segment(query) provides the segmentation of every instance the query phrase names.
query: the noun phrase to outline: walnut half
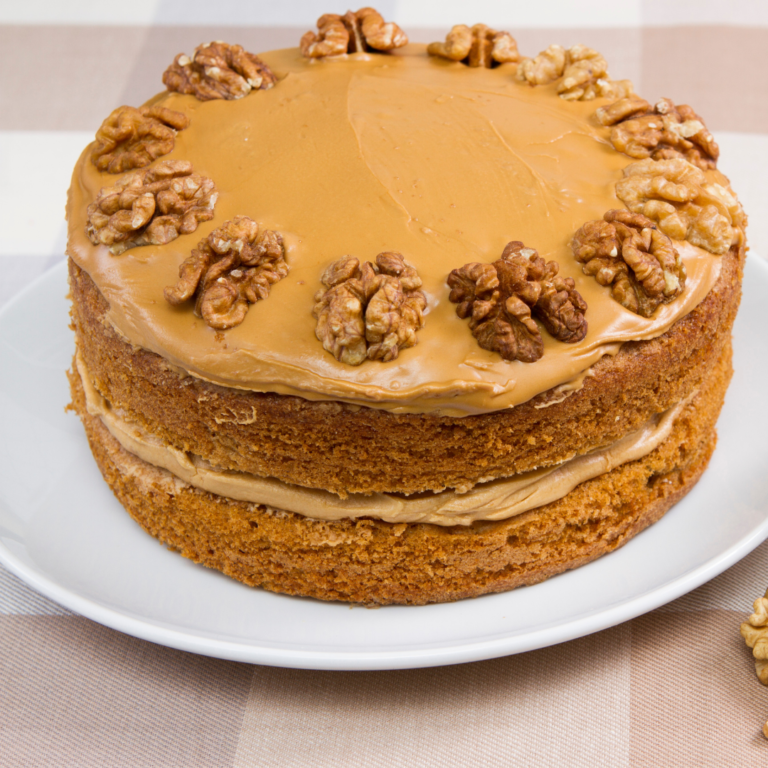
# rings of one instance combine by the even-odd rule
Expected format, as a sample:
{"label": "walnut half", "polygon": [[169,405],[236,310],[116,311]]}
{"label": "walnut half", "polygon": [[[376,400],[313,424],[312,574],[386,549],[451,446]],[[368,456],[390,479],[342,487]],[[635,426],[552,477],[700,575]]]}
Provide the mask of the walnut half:
{"label": "walnut half", "polygon": [[106,118],[96,133],[96,140],[91,155],[92,162],[100,170],[115,174],[148,166],[157,158],[172,151],[174,147],[176,132],[189,126],[189,118],[183,113],[155,105],[156,106],[135,108],[127,106],[118,107]]}
{"label": "walnut half", "polygon": [[[763,597],[756,600],[753,605],[754,612],[740,627],[740,632],[747,645],[753,652],[756,673],[759,680],[763,685],[768,685],[768,590]],[[768,739],[768,721],[762,727],[763,735]]]}
{"label": "walnut half", "polygon": [[719,153],[719,147],[700,116],[695,113],[692,108],[686,105],[675,106],[670,99],[662,99],[653,106],[638,97],[622,98],[610,106],[599,108],[596,113],[598,119],[603,125],[612,126],[610,140],[617,150],[636,159],[652,158],[658,160],[680,157],[704,170],[715,168]]}
{"label": "walnut half", "polygon": [[746,218],[740,204],[730,190],[717,183],[710,183],[704,171],[679,157],[663,160],[646,159],[628,165],[624,170],[624,178],[616,184],[616,194],[632,212],[642,214],[653,220],[663,232],[673,239],[684,240],[717,255],[725,254],[732,245],[740,242]]}
{"label": "walnut half", "polygon": [[259,224],[248,217],[238,216],[219,227],[209,234],[179,267],[179,280],[175,286],[165,288],[164,295],[169,304],[178,305],[196,297],[195,312],[211,327],[217,330],[226,330],[240,324],[244,319],[250,305],[267,298],[272,285],[286,276],[289,270],[286,260],[282,237],[276,232],[269,230],[260,231]]}
{"label": "walnut half", "polygon": [[668,237],[647,217],[624,210],[611,210],[604,215],[604,219],[586,222],[577,232],[572,241],[572,249],[576,260],[583,264],[583,273],[594,276],[600,286],[612,285],[612,295],[622,306],[644,317],[650,317],[660,304],[670,303],[681,293],[685,285],[686,271],[679,254]]}
{"label": "walnut half", "polygon": [[350,365],[359,365],[367,359],[386,362],[397,358],[401,349],[413,346],[417,343],[417,331],[423,327],[426,298],[419,289],[422,283],[415,269],[406,263],[400,253],[384,252],[377,255],[375,265],[367,261],[361,266],[357,258],[346,256],[331,264],[320,279],[324,287],[316,293],[313,314],[317,320],[316,335],[326,350],[332,353],[337,360]]}
{"label": "walnut half", "polygon": [[269,67],[257,56],[244,50],[241,46],[215,41],[197,47],[191,59],[184,54],[178,54],[173,62],[164,73],[162,79],[168,90],[191,95],[202,101],[218,99],[232,100],[242,98],[254,90],[270,89],[275,83],[276,77]]}
{"label": "walnut half", "polygon": [[457,315],[463,319],[469,318],[469,327],[481,347],[499,353],[504,360],[534,362],[543,356],[543,338],[534,317],[540,320],[550,334],[560,341],[574,343],[582,340],[587,334],[586,304],[575,288],[574,279],[558,277],[559,266],[555,261],[545,262],[534,249],[527,248],[519,240],[507,244],[500,259],[492,263],[470,263],[450,273],[447,280],[450,290],[449,301],[458,304]]}
{"label": "walnut half", "polygon": [[385,22],[381,14],[371,7],[365,7],[355,12],[349,11],[345,15],[325,14],[317,20],[318,33],[309,31],[302,36],[300,43],[301,53],[308,58],[320,58],[350,53],[371,51],[376,52],[388,51],[408,44],[408,38],[401,28],[393,22]]}
{"label": "walnut half", "polygon": [[740,631],[748,647],[752,649],[755,660],[755,667],[758,678],[762,684],[768,685],[768,591],[765,596],[756,600],[753,605],[754,612],[749,617],[747,621],[741,624]]}
{"label": "walnut half", "polygon": [[113,187],[102,189],[96,201],[88,206],[86,232],[92,243],[106,245],[113,254],[118,255],[133,247],[147,245],[164,245],[182,234],[188,234],[196,230],[199,222],[212,219],[217,195],[213,181],[193,172],[192,163],[180,160],[165,160],[152,167],[132,172],[118,181]]}
{"label": "walnut half", "polygon": [[583,45],[576,45],[566,49],[554,43],[534,58],[526,58],[518,65],[517,78],[532,85],[545,85],[559,81],[557,89],[559,97],[568,100],[591,100],[597,98],[621,98],[632,95],[634,91],[632,83],[628,80],[614,81],[608,77],[607,63],[603,56],[596,51]]}
{"label": "walnut half", "polygon": [[508,32],[495,30],[483,24],[475,24],[471,28],[465,25],[454,25],[443,43],[437,42],[428,44],[428,54],[456,61],[460,61],[471,67],[481,67],[490,68],[501,63],[516,63],[520,61],[520,56],[515,39]]}
{"label": "walnut half", "polygon": [[[763,597],[758,597],[753,604],[754,613],[741,625],[741,635],[752,650],[752,654],[755,659],[755,670],[758,680],[764,685],[768,685],[768,590]],[[763,735],[768,740],[768,721],[763,726]]]}

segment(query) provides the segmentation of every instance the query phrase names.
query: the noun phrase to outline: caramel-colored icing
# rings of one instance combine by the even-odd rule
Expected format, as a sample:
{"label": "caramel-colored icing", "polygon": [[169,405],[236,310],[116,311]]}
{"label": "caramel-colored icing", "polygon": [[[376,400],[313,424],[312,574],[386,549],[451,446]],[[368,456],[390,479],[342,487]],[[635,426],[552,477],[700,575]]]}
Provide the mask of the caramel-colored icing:
{"label": "caramel-colored icing", "polygon": [[581,483],[606,473],[623,464],[646,456],[668,438],[676,419],[695,393],[663,413],[655,415],[639,429],[610,445],[564,462],[560,465],[527,472],[481,484],[464,493],[453,490],[409,496],[387,493],[351,494],[342,499],[331,492],[288,484],[278,480],[215,467],[198,456],[174,448],[135,424],[128,422],[120,411],[112,407],[95,389],[80,353],[76,357],[77,369],[83,383],[88,413],[98,417],[123,448],[152,466],[162,468],[189,485],[217,495],[296,513],[310,518],[330,521],[371,517],[391,523],[425,523],[444,526],[469,525],[477,521],[495,521],[504,520],[561,499]]}
{"label": "caramel-colored icing", "polygon": [[[192,161],[195,171],[213,179],[220,193],[213,220],[166,245],[136,247],[117,257],[85,236],[86,207],[119,177],[99,172],[90,161],[88,147],[76,166],[68,199],[69,255],[90,275],[110,305],[108,319],[128,342],[158,353],[179,369],[224,386],[369,405],[400,413],[437,412],[457,417],[515,406],[551,388],[577,380],[603,355],[615,353],[622,342],[658,337],[702,300],[719,275],[720,259],[686,243],[677,243],[689,275],[684,294],[646,320],[622,308],[573,258],[569,245],[573,233],[585,222],[621,205],[613,189],[630,159],[614,150],[593,112],[605,101],[577,102],[558,99],[554,86],[531,87],[514,80],[514,64],[480,70],[426,55],[423,45],[410,45],[391,54],[355,54],[334,60],[306,60],[294,48],[262,54],[279,78],[276,86],[235,101],[201,102],[190,96],[164,92],[153,101],[190,116],[191,127],[178,133],[171,157]],[[495,261],[509,240],[519,240],[560,264],[560,274],[572,277],[589,307],[587,337],[577,345],[557,342],[544,331],[544,356],[535,363],[508,362],[480,348],[448,299],[447,273],[470,261]],[[312,306],[321,273],[328,264],[347,253],[367,261],[386,249],[400,252],[419,271],[429,306],[418,344],[390,362],[368,361],[355,368],[336,361],[316,338]],[[179,265],[212,229],[240,214],[283,234],[290,271],[265,300],[251,306],[242,325],[218,334],[192,313],[192,303],[174,308],[163,299],[163,287],[176,283]]]}

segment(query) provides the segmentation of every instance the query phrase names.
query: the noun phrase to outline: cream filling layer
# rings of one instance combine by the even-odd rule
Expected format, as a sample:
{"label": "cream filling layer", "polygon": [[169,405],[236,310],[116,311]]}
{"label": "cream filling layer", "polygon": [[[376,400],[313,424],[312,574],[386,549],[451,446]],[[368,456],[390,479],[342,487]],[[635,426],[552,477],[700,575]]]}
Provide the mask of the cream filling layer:
{"label": "cream filling layer", "polygon": [[572,459],[554,467],[536,470],[484,483],[462,494],[452,490],[408,497],[397,494],[379,493],[370,495],[352,494],[343,499],[330,492],[297,486],[247,473],[217,468],[198,456],[173,448],[134,424],[128,422],[97,392],[78,350],[76,363],[84,388],[88,413],[98,417],[123,448],[149,464],[162,468],[193,487],[236,500],[259,504],[321,520],[334,520],[372,517],[391,523],[427,523],[445,526],[469,525],[477,521],[497,521],[506,519],[561,499],[581,483],[610,471],[624,463],[645,457],[668,437],[678,416],[693,396],[650,419],[643,427],[609,446]]}

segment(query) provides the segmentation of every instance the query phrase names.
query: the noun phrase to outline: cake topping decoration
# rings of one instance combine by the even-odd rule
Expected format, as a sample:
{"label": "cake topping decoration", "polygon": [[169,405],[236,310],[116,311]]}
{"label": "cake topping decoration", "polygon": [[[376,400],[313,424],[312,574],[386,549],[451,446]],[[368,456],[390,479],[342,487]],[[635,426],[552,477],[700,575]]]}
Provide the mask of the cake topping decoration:
{"label": "cake topping decoration", "polygon": [[545,262],[534,249],[526,248],[521,241],[511,241],[505,248],[500,259],[492,263],[469,263],[449,273],[450,301],[457,304],[457,315],[463,319],[469,318],[469,327],[481,347],[498,353],[507,361],[536,362],[543,354],[543,339],[533,316],[540,320],[550,334],[559,341],[574,343],[582,340],[587,333],[586,304],[575,288],[574,279],[558,277],[559,265],[554,261]]}
{"label": "cake topping decoration", "polygon": [[646,100],[636,97],[622,99],[609,106],[599,108],[596,113],[598,120],[604,125],[612,127],[610,138],[616,150],[636,159],[652,158],[658,160],[680,157],[704,170],[715,168],[719,153],[719,147],[699,115],[688,105],[675,106],[670,99],[662,99],[652,107]]}
{"label": "cake topping decoration", "polygon": [[[570,240],[582,224],[624,204],[615,197],[616,183],[631,160],[608,143],[609,130],[594,119],[596,107],[615,101],[569,102],[556,97],[557,84],[535,89],[514,81],[515,64],[480,70],[426,55],[426,45],[410,45],[387,56],[355,54],[334,62],[310,62],[296,48],[270,52],[262,57],[281,79],[277,88],[234,101],[205,103],[169,91],[149,102],[186,113],[192,121],[178,136],[172,153],[156,159],[148,169],[179,158],[191,163],[194,172],[210,177],[219,193],[213,219],[166,245],[141,248],[114,257],[96,230],[119,209],[91,211],[93,244],[87,234],[87,207],[130,172],[107,176],[91,162],[92,145],[83,153],[68,201],[71,255],[103,292],[109,304],[109,322],[134,345],[160,351],[173,364],[223,386],[366,404],[385,411],[463,416],[515,406],[551,388],[575,380],[612,345],[659,336],[702,301],[723,269],[730,269],[737,252],[725,261],[686,242],[674,242],[688,270],[685,288],[676,300],[660,307],[648,320],[625,309],[593,278],[586,276],[570,251]],[[497,353],[482,349],[448,298],[447,273],[471,261],[492,262],[499,258],[509,236],[537,249],[546,262],[554,258],[589,306],[587,338],[575,345],[556,342],[531,311],[543,338],[544,354],[536,365],[508,363]],[[430,312],[415,348],[386,363],[366,362],[355,368],[336,360],[315,335],[314,297],[326,266],[347,253],[370,262],[383,250],[398,250],[418,271]],[[290,275],[274,287],[265,305],[250,306],[242,324],[219,334],[194,313],[196,295],[177,307],[162,298],[163,289],[179,282],[179,266],[212,230],[238,215],[247,215],[283,236]],[[260,164],[258,182],[243,183],[248,157],[260,157],[264,146],[254,129],[285,162]],[[132,246],[149,240],[130,230],[136,189],[115,224],[129,224],[108,234]],[[317,184],[292,184],[287,168],[311,168],[321,187],[334,187],[333,200],[317,195]],[[516,119],[498,124],[499,139],[487,134],[488,124],[513,105]],[[338,226],[339,208],[360,210],[356,227]],[[315,100],[300,98],[307,90],[322,91],[329,108],[318,115]],[[478,161],[488,170],[479,186],[456,181],[476,171]],[[537,149],[542,143],[557,149],[557,163]],[[462,96],[469,89],[479,94],[468,112]],[[380,124],[394,98],[403,109]],[[467,243],[493,243],[490,249],[467,251]],[[717,170],[705,176],[731,190]],[[452,162],[434,164],[435,147]],[[423,99],[424,88],[409,86],[420,82],[438,97]],[[519,170],[510,186],[509,161]],[[300,126],[307,141],[296,141],[295,127]],[[238,126],[251,125],[246,143]],[[507,228],[507,237],[498,241],[499,227]]]}
{"label": "cake topping decoration", "polygon": [[388,51],[408,44],[408,38],[401,28],[393,22],[385,22],[382,16],[373,8],[365,7],[355,12],[349,11],[345,15],[325,14],[317,20],[318,34],[309,31],[301,37],[300,48],[303,55],[309,58],[319,58],[350,53],[371,51],[376,52]]}
{"label": "cake topping decoration", "polygon": [[492,68],[495,64],[508,63],[516,63],[520,61],[520,56],[515,39],[508,32],[495,30],[483,24],[475,24],[471,28],[465,25],[454,25],[443,42],[430,43],[427,49],[429,54],[464,63],[471,67],[481,67]]}
{"label": "cake topping decoration", "polygon": [[415,269],[405,262],[401,254],[393,252],[382,252],[376,258],[375,264],[366,261],[362,266],[357,258],[346,256],[332,263],[325,271],[320,280],[325,287],[316,293],[313,314],[317,320],[316,335],[327,351],[332,353],[337,360],[350,365],[359,365],[367,359],[385,362],[396,359],[401,349],[414,346],[417,342],[417,331],[423,327],[426,298],[420,289],[422,282]]}
{"label": "cake topping decoration", "polygon": [[180,266],[177,285],[164,289],[165,300],[174,305],[179,305],[196,296],[195,312],[213,329],[226,330],[242,323],[250,305],[267,298],[272,285],[286,276],[289,271],[281,235],[271,230],[261,231],[257,222],[245,216],[238,216],[211,232]]}
{"label": "cake topping decoration", "polygon": [[196,230],[199,222],[212,219],[217,195],[213,181],[193,172],[192,163],[180,160],[165,160],[152,167],[135,171],[123,177],[112,187],[102,189],[96,201],[87,207],[86,235],[94,245],[105,244],[113,254],[118,255],[133,247],[147,245],[165,245],[181,234],[188,234]]}
{"label": "cake topping decoration", "polygon": [[96,140],[90,159],[99,170],[115,174],[146,167],[159,157],[173,151],[176,132],[189,126],[189,118],[183,113],[155,105],[156,106],[135,108],[128,106],[122,106],[114,110],[104,121],[96,133]]}
{"label": "cake topping decoration", "polygon": [[219,41],[197,46],[191,59],[184,54],[178,54],[173,62],[164,73],[162,79],[168,90],[191,95],[202,101],[217,99],[239,99],[249,94],[252,90],[269,89],[276,83],[276,77],[269,67],[257,56],[244,50],[240,45],[234,45]]}
{"label": "cake topping decoration", "polygon": [[746,218],[738,201],[728,189],[717,183],[709,183],[704,172],[681,157],[663,160],[646,159],[628,165],[623,172],[625,178],[616,183],[616,194],[632,212],[640,213],[656,222],[661,230],[673,239],[684,240],[718,255],[726,253],[732,244],[738,242]]}
{"label": "cake topping decoration", "polygon": [[634,91],[632,83],[628,80],[614,81],[609,79],[606,59],[596,51],[583,45],[575,45],[566,50],[558,45],[551,45],[536,57],[523,60],[518,67],[517,78],[532,85],[546,85],[560,80],[557,90],[561,98],[568,100],[591,100],[597,98],[622,98],[632,95]]}
{"label": "cake topping decoration", "polygon": [[623,210],[611,210],[605,214],[603,220],[588,221],[578,230],[572,242],[572,249],[576,260],[583,264],[583,273],[594,276],[600,285],[612,285],[612,295],[622,306],[643,317],[650,317],[659,305],[671,302],[681,293],[685,285],[686,271],[679,254],[669,237],[659,230],[653,221],[642,215]]}

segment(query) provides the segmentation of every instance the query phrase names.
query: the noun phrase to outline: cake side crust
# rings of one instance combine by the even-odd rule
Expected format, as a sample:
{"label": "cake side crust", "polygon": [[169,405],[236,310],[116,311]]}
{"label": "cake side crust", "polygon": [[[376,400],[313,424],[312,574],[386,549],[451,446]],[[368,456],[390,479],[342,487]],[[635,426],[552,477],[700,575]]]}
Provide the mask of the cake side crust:
{"label": "cake side crust", "polygon": [[373,520],[326,522],[219,497],[193,488],[129,454],[114,440],[99,419],[86,413],[82,387],[77,373],[70,373],[74,407],[81,416],[95,458],[105,478],[121,503],[146,531],[190,559],[219,570],[247,584],[283,593],[371,604],[421,604],[461,599],[535,583],[584,564],[617,548],[659,518],[694,486],[708,463],[716,442],[715,425],[731,375],[730,343],[677,421],[669,438],[649,455],[584,483],[561,500],[502,522],[445,527],[422,524],[391,524]]}
{"label": "cake side crust", "polygon": [[740,299],[743,254],[734,249],[724,259],[719,281],[704,301],[660,338],[625,344],[616,356],[601,359],[579,390],[567,396],[554,390],[512,409],[461,418],[421,414],[398,415],[365,407],[225,388],[173,370],[159,355],[126,344],[104,318],[109,307],[86,273],[70,261],[73,319],[84,360],[100,393],[141,427],[177,449],[198,454],[215,465],[336,493],[415,492],[468,488],[481,481],[560,463],[576,455],[614,442],[696,390],[727,344]]}

